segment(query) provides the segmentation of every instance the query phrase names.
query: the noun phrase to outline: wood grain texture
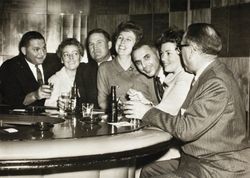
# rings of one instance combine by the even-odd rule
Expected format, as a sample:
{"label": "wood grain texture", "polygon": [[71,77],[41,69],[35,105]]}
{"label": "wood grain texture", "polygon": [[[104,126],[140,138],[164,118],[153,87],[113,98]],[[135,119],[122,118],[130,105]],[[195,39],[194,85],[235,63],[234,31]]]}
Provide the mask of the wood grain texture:
{"label": "wood grain texture", "polygon": [[89,16],[88,21],[88,31],[89,31],[95,28],[101,28],[105,30],[112,35],[115,31],[117,27],[122,21],[126,21],[129,20],[129,16],[127,15],[92,15],[94,16]]}
{"label": "wood grain texture", "polygon": [[133,15],[140,14],[152,14],[153,12],[154,6],[152,5],[156,2],[152,2],[152,0],[130,0],[129,3],[129,14]]}
{"label": "wood grain texture", "polygon": [[61,0],[47,0],[47,13],[50,14],[60,14],[61,12]]}
{"label": "wood grain texture", "polygon": [[171,12],[169,15],[169,25],[171,26],[175,26],[179,28],[180,29],[186,30],[187,24],[187,15],[186,11],[178,11],[174,12]]}
{"label": "wood grain texture", "polygon": [[230,19],[229,15],[230,15],[229,7],[221,7],[219,8],[215,8],[211,9],[211,22],[220,34],[222,39],[222,51],[220,52],[220,56],[223,57],[227,57],[229,54],[229,35],[230,31],[229,29]]}
{"label": "wood grain texture", "polygon": [[229,39],[229,56],[234,57],[238,57],[249,56],[250,46],[250,3],[246,4],[244,4],[232,6],[230,6],[230,23],[229,30],[230,28]]}
{"label": "wood grain texture", "polygon": [[46,4],[46,0],[38,0],[40,1],[34,0],[1,0],[1,8],[6,12],[23,13],[31,13],[42,14],[46,14],[47,7]]}
{"label": "wood grain texture", "polygon": [[202,22],[207,23],[211,23],[211,10],[210,8],[206,8],[204,9],[195,9],[191,11],[192,17],[192,23],[197,23]]}
{"label": "wood grain texture", "polygon": [[87,15],[83,15],[82,13],[81,18],[81,29],[80,40],[82,43],[83,45],[85,42],[86,37],[87,39],[87,31],[88,25],[87,24],[88,20],[88,16]]}
{"label": "wood grain texture", "polygon": [[190,0],[190,8],[193,9],[199,9],[206,8],[210,8],[210,1],[212,0]]}
{"label": "wood grain texture", "polygon": [[144,31],[144,34],[143,41],[148,42],[152,42],[154,38],[153,33],[153,21],[152,14],[145,14],[143,15],[131,15],[130,17],[132,21],[133,21],[142,27]]}
{"label": "wood grain texture", "polygon": [[232,71],[237,82],[238,82],[245,105],[246,112],[247,111],[249,111],[249,91],[250,73],[250,58],[248,57],[232,57],[228,58],[219,58],[219,60],[226,64],[228,68]]}
{"label": "wood grain texture", "polygon": [[62,32],[62,19],[60,15],[61,14],[48,14],[47,17],[47,34],[46,38],[47,46],[47,51],[51,53],[57,52],[56,51],[56,50],[62,39],[61,30]]}
{"label": "wood grain texture", "polygon": [[90,4],[89,0],[61,0],[61,13],[70,14],[77,14],[81,12],[83,14],[89,14]]}
{"label": "wood grain texture", "polygon": [[3,23],[3,33],[4,35],[2,40],[4,45],[3,47],[3,51],[2,55],[16,55],[19,53],[18,50],[18,45],[21,38],[24,33],[28,31],[34,30],[38,31],[45,36],[46,30],[45,25],[46,27],[46,15],[39,14],[21,13],[6,13],[2,14],[3,18],[2,17]]}
{"label": "wood grain texture", "polygon": [[128,14],[129,12],[129,0],[91,0],[90,7],[90,14],[102,15],[115,14]]}
{"label": "wood grain texture", "polygon": [[73,14],[69,14],[69,15],[64,14],[63,16],[62,14],[62,33],[63,37],[62,40],[68,38],[73,38],[73,24],[74,16]]}
{"label": "wood grain texture", "polygon": [[157,14],[161,13],[166,14],[164,13],[169,13],[170,6],[169,4],[169,0],[153,0],[154,13]]}
{"label": "wood grain texture", "polygon": [[242,4],[249,3],[250,1],[250,0],[211,0],[211,6],[212,8],[221,7],[229,6],[233,5]]}
{"label": "wood grain texture", "polygon": [[187,9],[187,0],[177,0],[179,1],[174,0],[170,0],[170,12],[177,11],[186,11]]}
{"label": "wood grain texture", "polygon": [[165,13],[167,14],[154,14],[153,19],[153,40],[155,41],[161,34],[162,33],[169,27],[169,14]]}

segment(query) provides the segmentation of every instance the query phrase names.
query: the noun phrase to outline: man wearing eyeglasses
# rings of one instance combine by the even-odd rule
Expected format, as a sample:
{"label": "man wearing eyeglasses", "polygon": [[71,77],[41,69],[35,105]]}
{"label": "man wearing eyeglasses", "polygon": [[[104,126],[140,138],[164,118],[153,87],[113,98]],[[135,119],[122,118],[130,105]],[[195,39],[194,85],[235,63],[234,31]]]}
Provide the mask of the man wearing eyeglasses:
{"label": "man wearing eyeglasses", "polygon": [[0,69],[0,74],[1,92],[3,96],[3,100],[4,104],[21,107],[29,105],[36,105],[40,106],[44,105],[45,99],[50,97],[51,93],[50,87],[47,83],[48,78],[61,68],[61,65],[59,60],[52,58],[46,58],[47,55],[45,39],[39,32],[35,31],[29,31],[23,35],[19,44],[19,55],[12,58],[8,60],[3,63]]}
{"label": "man wearing eyeglasses", "polygon": [[224,177],[229,178],[245,178],[250,177],[250,151],[247,137],[246,126],[246,115],[242,98],[236,81],[233,77],[233,75],[223,63],[219,62],[217,58],[218,54],[222,48],[222,42],[219,34],[210,24],[202,23],[196,23],[189,26],[182,40],[181,50],[186,70],[194,74],[195,80],[187,97],[177,115],[172,115],[155,108],[153,108],[143,114],[142,120],[146,124],[157,127],[169,133],[182,142],[181,153],[180,159],[156,162],[144,167],[141,174],[141,178],[150,177],[179,178],[200,178],[204,177],[209,178],[220,178]]}

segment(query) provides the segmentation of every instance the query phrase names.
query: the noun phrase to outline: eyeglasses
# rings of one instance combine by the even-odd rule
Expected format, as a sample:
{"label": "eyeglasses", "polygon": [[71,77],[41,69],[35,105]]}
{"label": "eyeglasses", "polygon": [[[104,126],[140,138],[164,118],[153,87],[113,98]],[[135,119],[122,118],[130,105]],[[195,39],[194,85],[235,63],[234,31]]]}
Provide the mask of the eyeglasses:
{"label": "eyeglasses", "polygon": [[74,52],[72,53],[63,53],[63,58],[68,59],[71,57],[78,57],[79,55],[79,53],[78,52]]}
{"label": "eyeglasses", "polygon": [[180,50],[184,47],[191,46],[188,44],[181,44],[179,45],[178,46],[178,47]]}

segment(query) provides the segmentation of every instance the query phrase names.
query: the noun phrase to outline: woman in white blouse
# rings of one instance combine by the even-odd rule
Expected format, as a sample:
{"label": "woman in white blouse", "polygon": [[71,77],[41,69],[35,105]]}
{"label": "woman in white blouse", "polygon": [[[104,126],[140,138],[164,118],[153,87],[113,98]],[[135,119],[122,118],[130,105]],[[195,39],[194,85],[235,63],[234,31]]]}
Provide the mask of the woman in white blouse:
{"label": "woman in white blouse", "polygon": [[84,52],[82,44],[75,39],[73,38],[68,38],[63,41],[59,46],[57,50],[57,54],[61,59],[61,61],[64,65],[62,69],[55,74],[49,78],[48,82],[52,84],[53,86],[53,90],[50,98],[45,100],[45,106],[52,106],[56,107],[57,105],[57,101],[62,92],[70,92],[75,80],[77,69],[80,63],[81,56],[83,56]]}

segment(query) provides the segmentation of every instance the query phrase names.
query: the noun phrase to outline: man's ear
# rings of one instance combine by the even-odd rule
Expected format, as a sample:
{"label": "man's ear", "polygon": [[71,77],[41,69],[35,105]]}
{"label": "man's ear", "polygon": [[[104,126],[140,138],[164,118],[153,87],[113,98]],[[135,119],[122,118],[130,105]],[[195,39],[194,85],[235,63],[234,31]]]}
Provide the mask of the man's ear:
{"label": "man's ear", "polygon": [[22,55],[26,55],[26,47],[21,47],[21,52],[24,54]]}
{"label": "man's ear", "polygon": [[110,50],[112,46],[112,42],[110,41],[108,41],[108,47]]}

